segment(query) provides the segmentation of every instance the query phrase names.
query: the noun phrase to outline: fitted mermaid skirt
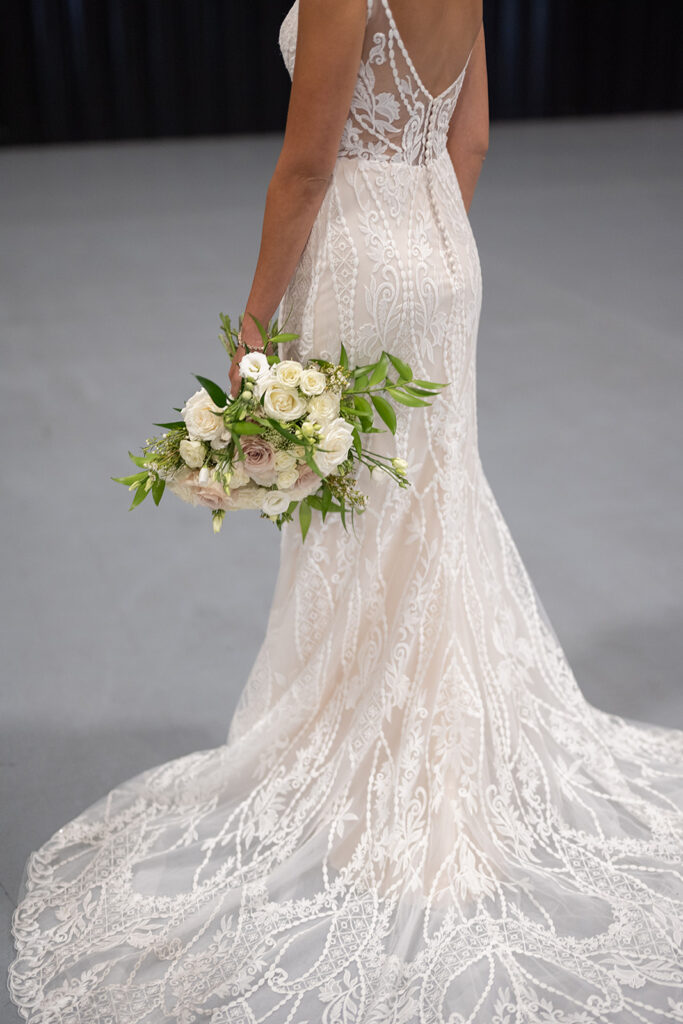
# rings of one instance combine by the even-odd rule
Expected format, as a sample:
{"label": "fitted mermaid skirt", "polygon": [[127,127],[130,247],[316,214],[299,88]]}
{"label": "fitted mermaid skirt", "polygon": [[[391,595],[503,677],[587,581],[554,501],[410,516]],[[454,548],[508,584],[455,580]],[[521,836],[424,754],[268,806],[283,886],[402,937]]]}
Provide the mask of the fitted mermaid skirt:
{"label": "fitted mermaid skirt", "polygon": [[[282,528],[280,567],[265,636],[223,744],[155,767],[122,784],[51,837],[28,861],[13,925],[18,954],[10,973],[10,994],[30,1024],[398,1024],[639,1024],[683,1020],[682,957],[683,733],[610,715],[585,701],[481,469],[477,439],[475,363],[482,285],[477,248],[448,153],[438,142],[443,104],[458,96],[424,102],[419,156],[410,135],[397,160],[359,143],[352,124],[308,241],[280,306],[280,322],[300,336],[288,345],[289,357],[337,359],[342,340],[353,363],[373,361],[384,348],[406,359],[419,377],[450,383],[426,410],[397,409],[397,435],[375,434],[373,448],[405,458],[412,486],[401,490],[381,476],[360,475],[369,506],[347,533],[338,519],[315,520],[304,543],[295,522]],[[373,22],[359,79],[385,70]],[[384,0],[369,0],[369,19],[388,16]],[[383,38],[391,51],[391,21]]]}

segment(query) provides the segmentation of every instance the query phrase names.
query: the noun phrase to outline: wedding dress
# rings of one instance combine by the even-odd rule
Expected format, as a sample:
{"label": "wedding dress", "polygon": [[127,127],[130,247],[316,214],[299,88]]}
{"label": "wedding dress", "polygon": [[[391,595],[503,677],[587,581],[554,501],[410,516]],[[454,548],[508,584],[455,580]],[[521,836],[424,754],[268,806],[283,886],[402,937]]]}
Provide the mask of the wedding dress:
{"label": "wedding dress", "polygon": [[[288,356],[337,358],[342,339],[353,362],[368,362],[386,348],[409,361],[420,377],[451,383],[429,409],[398,409],[397,435],[377,434],[375,447],[408,460],[410,489],[362,476],[369,506],[347,534],[338,519],[315,520],[303,544],[295,522],[282,530],[280,569],[266,634],[223,745],[154,767],[121,785],[54,834],[28,861],[13,925],[18,955],[10,970],[10,995],[30,1024],[589,1024],[647,1024],[683,1020],[683,732],[631,721],[589,705],[579,688],[499,510],[479,461],[475,399],[475,353],[482,283],[476,245],[445,143],[467,66],[449,89],[433,97],[418,76],[386,0],[369,0],[367,29],[357,84],[332,179],[296,270],[282,300],[279,318],[301,337],[289,345]],[[281,25],[280,44],[290,74],[294,67],[297,3]]]}

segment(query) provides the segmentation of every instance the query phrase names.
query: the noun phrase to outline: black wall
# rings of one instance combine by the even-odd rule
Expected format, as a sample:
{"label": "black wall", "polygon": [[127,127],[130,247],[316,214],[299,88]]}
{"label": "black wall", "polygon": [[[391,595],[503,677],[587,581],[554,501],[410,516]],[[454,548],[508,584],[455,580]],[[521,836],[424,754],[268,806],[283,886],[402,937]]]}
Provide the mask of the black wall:
{"label": "black wall", "polygon": [[[278,29],[291,0],[0,0],[0,142],[5,144],[281,130],[286,114],[289,82],[277,45]],[[492,118],[571,115],[683,108],[683,62],[680,57],[683,34],[683,0],[484,0]]]}

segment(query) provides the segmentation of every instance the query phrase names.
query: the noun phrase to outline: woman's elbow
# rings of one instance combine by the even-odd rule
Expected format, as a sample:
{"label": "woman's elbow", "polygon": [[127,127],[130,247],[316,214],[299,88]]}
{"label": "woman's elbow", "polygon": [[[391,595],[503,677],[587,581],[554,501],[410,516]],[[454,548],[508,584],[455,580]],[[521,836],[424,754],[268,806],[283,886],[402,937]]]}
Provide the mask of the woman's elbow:
{"label": "woman's elbow", "polygon": [[332,170],[327,163],[320,161],[312,162],[299,160],[281,159],[276,166],[271,181],[271,185],[281,186],[299,191],[315,193],[326,190],[332,178]]}
{"label": "woman's elbow", "polygon": [[488,122],[470,134],[468,141],[468,147],[473,155],[483,160],[487,155],[489,147],[489,133]]}

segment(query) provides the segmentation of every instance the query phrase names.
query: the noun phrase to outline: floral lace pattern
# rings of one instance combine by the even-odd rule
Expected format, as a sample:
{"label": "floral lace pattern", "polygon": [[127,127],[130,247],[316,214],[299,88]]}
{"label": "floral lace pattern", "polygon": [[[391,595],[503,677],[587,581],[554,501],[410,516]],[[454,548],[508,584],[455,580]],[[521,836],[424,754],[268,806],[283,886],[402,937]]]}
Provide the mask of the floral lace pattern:
{"label": "floral lace pattern", "polygon": [[[122,784],[54,835],[30,857],[13,925],[17,948],[9,989],[24,1019],[33,1024],[648,1024],[683,1020],[683,732],[630,721],[593,707],[584,699],[487,482],[478,453],[475,360],[481,300],[478,253],[444,139],[460,85],[433,99],[424,91],[397,39],[385,0],[370,0],[363,64],[332,180],[280,309],[290,328],[301,335],[290,354],[334,357],[341,338],[355,361],[374,359],[383,347],[408,357],[422,377],[452,382],[436,403],[415,416],[399,408],[397,437],[376,434],[376,448],[390,447],[407,460],[413,486],[403,491],[366,477],[369,506],[350,535],[334,520],[314,524],[304,545],[295,523],[283,529],[280,568],[266,634],[223,745],[162,764]],[[295,52],[295,5],[282,26],[281,46],[291,73]]]}

